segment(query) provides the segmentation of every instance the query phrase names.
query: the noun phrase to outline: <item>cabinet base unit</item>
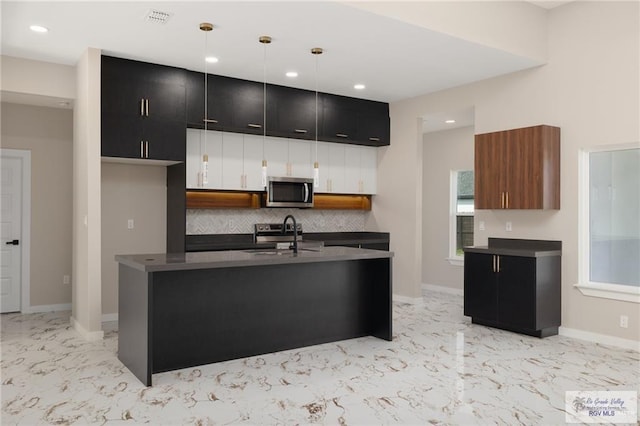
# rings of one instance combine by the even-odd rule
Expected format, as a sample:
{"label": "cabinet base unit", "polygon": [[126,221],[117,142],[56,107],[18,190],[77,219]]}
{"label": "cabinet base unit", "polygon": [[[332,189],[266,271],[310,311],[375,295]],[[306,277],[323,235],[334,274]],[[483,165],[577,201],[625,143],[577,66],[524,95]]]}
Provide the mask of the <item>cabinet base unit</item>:
{"label": "cabinet base unit", "polygon": [[118,256],[119,268],[119,327],[118,358],[144,385],[151,386],[153,374],[205,364],[365,336],[373,336],[390,341],[392,337],[392,297],[391,270],[392,252],[341,247],[327,247],[320,251],[301,251],[296,254],[288,250],[259,250]]}
{"label": "cabinet base unit", "polygon": [[474,324],[490,326],[537,337],[545,337],[558,334],[561,318],[561,241],[553,241],[507,239],[489,238],[489,246],[465,248],[464,279],[464,315],[471,317]]}

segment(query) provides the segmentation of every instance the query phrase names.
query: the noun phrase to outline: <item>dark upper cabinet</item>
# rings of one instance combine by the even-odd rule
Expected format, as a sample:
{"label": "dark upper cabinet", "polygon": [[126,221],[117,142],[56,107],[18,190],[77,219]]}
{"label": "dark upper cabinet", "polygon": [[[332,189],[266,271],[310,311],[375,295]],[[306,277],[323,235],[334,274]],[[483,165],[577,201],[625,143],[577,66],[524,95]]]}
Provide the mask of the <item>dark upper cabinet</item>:
{"label": "dark upper cabinet", "polygon": [[[310,91],[282,86],[277,86],[273,85],[268,87],[267,120],[267,132],[271,135],[281,137],[314,140],[316,136],[316,93]],[[318,96],[318,128],[319,130],[322,122],[322,103]]]}
{"label": "dark upper cabinet", "polygon": [[355,143],[357,140],[356,132],[357,128],[357,118],[359,106],[358,99],[328,94],[322,94],[322,102],[323,120],[320,134],[320,138],[325,141],[334,142]]}
{"label": "dark upper cabinet", "polygon": [[356,138],[359,143],[375,146],[390,145],[390,124],[388,104],[379,102],[364,100],[359,100],[359,108],[357,114]]}
{"label": "dark upper cabinet", "polygon": [[184,71],[175,68],[104,56],[102,60],[101,99],[101,140],[102,156],[107,157],[135,158],[177,161],[185,161],[186,92]]}
{"label": "dark upper cabinet", "polygon": [[560,323],[561,275],[561,255],[513,255],[493,254],[489,248],[485,253],[464,251],[464,314],[471,317],[474,323],[501,328],[539,337],[557,334]]}
{"label": "dark upper cabinet", "polygon": [[[259,134],[265,133],[270,136],[314,140],[316,136],[316,92],[282,86],[266,84],[266,125],[265,120],[264,87],[263,83],[213,75],[209,75],[207,82],[207,129],[244,133]],[[323,141],[377,146],[390,145],[389,109],[386,103],[328,94],[318,93],[317,122],[318,139]],[[187,126],[194,128],[204,128],[204,74],[187,70],[186,74],[187,110]]]}

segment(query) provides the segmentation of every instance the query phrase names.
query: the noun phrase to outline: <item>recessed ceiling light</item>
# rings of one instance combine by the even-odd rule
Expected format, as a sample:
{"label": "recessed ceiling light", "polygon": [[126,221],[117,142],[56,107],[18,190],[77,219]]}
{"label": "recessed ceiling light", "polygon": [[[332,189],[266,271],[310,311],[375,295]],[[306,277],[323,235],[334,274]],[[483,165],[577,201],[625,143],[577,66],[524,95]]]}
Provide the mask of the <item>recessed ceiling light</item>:
{"label": "recessed ceiling light", "polygon": [[205,58],[206,62],[211,63],[217,63],[219,61],[217,57],[210,56]]}
{"label": "recessed ceiling light", "polygon": [[286,72],[286,76],[292,78],[294,78],[298,76],[298,73],[294,71],[288,71],[290,72]]}
{"label": "recessed ceiling light", "polygon": [[452,124],[456,122],[457,121],[453,119],[452,119],[445,120],[445,123],[448,124]]}
{"label": "recessed ceiling light", "polygon": [[355,84],[354,87],[354,89],[358,90],[362,90],[365,89],[366,86],[363,84]]}
{"label": "recessed ceiling light", "polygon": [[33,32],[41,33],[45,33],[49,30],[45,27],[38,25],[31,25],[30,28]]}

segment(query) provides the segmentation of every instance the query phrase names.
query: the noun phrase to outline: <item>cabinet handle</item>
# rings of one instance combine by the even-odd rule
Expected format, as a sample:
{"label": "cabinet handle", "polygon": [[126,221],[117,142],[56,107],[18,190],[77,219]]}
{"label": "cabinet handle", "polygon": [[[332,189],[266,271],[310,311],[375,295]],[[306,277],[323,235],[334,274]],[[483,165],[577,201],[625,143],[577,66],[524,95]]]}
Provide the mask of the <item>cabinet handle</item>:
{"label": "cabinet handle", "polygon": [[506,193],[502,192],[501,193],[501,208],[504,209],[505,203],[505,199],[504,194]]}
{"label": "cabinet handle", "polygon": [[496,256],[497,258],[497,271],[495,271],[499,273],[500,271],[500,256]]}
{"label": "cabinet handle", "polygon": [[249,123],[247,126],[251,128],[262,128],[262,125],[258,124]]}
{"label": "cabinet handle", "polygon": [[214,124],[218,123],[218,120],[212,119],[205,119],[207,118],[203,119],[203,122],[208,123],[214,123]]}
{"label": "cabinet handle", "polygon": [[140,143],[140,158],[144,158],[144,141],[141,140]]}
{"label": "cabinet handle", "polygon": [[493,260],[492,270],[495,274],[496,271],[496,256],[494,255],[492,255],[492,262]]}
{"label": "cabinet handle", "polygon": [[294,132],[297,133],[302,134],[306,134],[308,131],[305,129],[294,129]]}
{"label": "cabinet handle", "polygon": [[336,133],[336,137],[344,138],[348,138],[349,136],[346,134],[340,133]]}
{"label": "cabinet handle", "polygon": [[144,110],[144,98],[141,98],[140,103],[140,116],[144,116],[145,115]]}
{"label": "cabinet handle", "polygon": [[149,116],[149,99],[145,99],[145,106],[146,116]]}
{"label": "cabinet handle", "polygon": [[145,143],[145,158],[149,158],[149,143],[147,140]]}
{"label": "cabinet handle", "polygon": [[506,194],[505,197],[506,200],[505,203],[507,210],[509,207],[509,193],[508,191],[504,194]]}
{"label": "cabinet handle", "polygon": [[380,138],[378,137],[369,137],[369,140],[373,142],[379,142],[380,140]]}

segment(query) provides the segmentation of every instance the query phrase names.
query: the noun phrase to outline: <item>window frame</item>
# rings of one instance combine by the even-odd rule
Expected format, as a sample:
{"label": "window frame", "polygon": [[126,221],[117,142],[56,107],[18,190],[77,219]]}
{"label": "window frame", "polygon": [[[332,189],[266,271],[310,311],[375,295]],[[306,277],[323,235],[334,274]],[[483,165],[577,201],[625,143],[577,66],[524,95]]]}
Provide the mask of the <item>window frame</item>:
{"label": "window frame", "polygon": [[[457,190],[458,172],[475,171],[472,169],[456,169],[450,171],[450,182],[449,186],[450,190],[449,202],[449,247],[447,260],[451,265],[458,266],[464,266],[464,256],[458,255],[456,250],[457,244],[457,201],[458,197]],[[467,216],[475,216],[475,206],[474,209],[474,213]]]}
{"label": "window frame", "polygon": [[578,282],[574,285],[583,295],[629,302],[640,304],[640,286],[633,286],[609,283],[594,282],[590,281],[590,205],[590,177],[589,162],[591,153],[635,149],[640,149],[640,142],[623,144],[606,145],[584,148],[579,151],[578,220]]}

